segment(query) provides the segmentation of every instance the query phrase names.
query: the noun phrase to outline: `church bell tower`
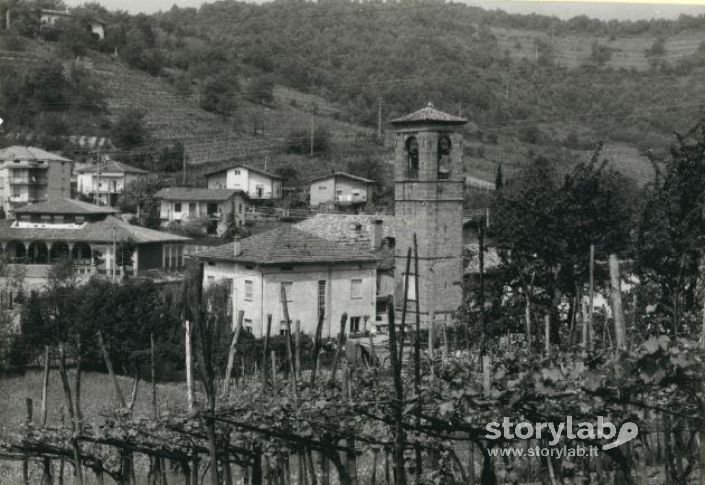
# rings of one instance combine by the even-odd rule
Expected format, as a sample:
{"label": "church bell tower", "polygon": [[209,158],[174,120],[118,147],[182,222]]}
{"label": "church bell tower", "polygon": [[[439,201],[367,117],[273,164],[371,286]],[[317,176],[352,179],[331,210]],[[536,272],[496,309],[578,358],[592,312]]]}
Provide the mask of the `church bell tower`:
{"label": "church bell tower", "polygon": [[[395,183],[395,306],[398,315],[403,305],[407,250],[413,247],[413,238],[416,233],[418,253],[418,275],[414,274],[413,252],[409,275],[409,285],[406,323],[415,322],[416,298],[418,298],[421,323],[427,325],[432,315],[441,320],[462,305],[463,263],[462,252],[463,192],[464,182],[462,156],[462,135],[459,131],[468,120],[437,110],[430,103],[427,107],[391,122],[396,134],[394,175]],[[418,278],[419,295],[415,294],[415,278]]]}

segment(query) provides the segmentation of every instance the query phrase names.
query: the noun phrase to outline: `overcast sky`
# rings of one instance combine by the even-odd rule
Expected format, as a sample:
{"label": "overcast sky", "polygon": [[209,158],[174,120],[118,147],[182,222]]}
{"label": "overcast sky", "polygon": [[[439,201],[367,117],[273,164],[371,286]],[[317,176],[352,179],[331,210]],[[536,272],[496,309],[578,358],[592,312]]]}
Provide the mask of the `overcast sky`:
{"label": "overcast sky", "polygon": [[[513,13],[534,13],[557,16],[564,19],[583,14],[600,19],[637,20],[655,18],[677,18],[681,13],[693,15],[705,14],[705,0],[680,0],[676,2],[669,2],[662,0],[624,0],[620,2],[615,2],[611,0],[595,0],[588,2],[580,0],[543,1],[527,0],[460,0],[470,4],[477,5],[490,9],[498,8]],[[111,10],[119,9],[134,13],[142,12],[151,13],[161,10],[168,10],[175,4],[181,7],[197,7],[206,2],[202,0],[96,0]],[[66,0],[70,6],[80,5],[88,0]],[[260,4],[262,0],[256,1]]]}

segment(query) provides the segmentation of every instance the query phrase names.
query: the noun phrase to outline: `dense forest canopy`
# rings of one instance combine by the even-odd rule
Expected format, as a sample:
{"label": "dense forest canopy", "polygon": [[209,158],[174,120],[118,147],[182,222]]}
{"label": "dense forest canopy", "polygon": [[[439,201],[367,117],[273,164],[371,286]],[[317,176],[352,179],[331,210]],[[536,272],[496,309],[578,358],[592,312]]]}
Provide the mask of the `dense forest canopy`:
{"label": "dense forest canopy", "polygon": [[[16,28],[25,37],[36,37],[55,44],[66,61],[98,51],[118,57],[132,67],[171,82],[180,94],[196,99],[199,107],[225,118],[237,115],[245,103],[273,106],[272,88],[280,85],[329,100],[338,108],[338,118],[369,127],[376,125],[380,106],[385,120],[419,108],[429,101],[448,112],[461,113],[473,121],[467,132],[486,144],[521,145],[523,154],[539,146],[592,151],[599,141],[625,143],[664,158],[667,154],[673,129],[685,130],[699,119],[705,101],[695,79],[705,71],[705,45],[698,34],[705,25],[705,16],[682,16],[678,19],[625,22],[597,20],[582,16],[567,20],[538,15],[519,15],[435,0],[404,2],[268,2],[260,5],[226,0],[194,8],[176,8],[154,15],[110,12],[95,3],[72,9],[75,24],[94,17],[107,21],[106,38],[100,42],[82,36],[76,26],[60,25],[57,32],[42,31],[30,13],[41,7],[64,8],[59,0],[11,1]],[[6,32],[1,38],[7,48],[22,48],[19,42]],[[28,124],[41,131],[40,120],[27,119]],[[101,122],[98,129],[109,130],[109,124]],[[301,109],[316,111],[316,107],[300,105]],[[643,65],[635,69],[634,57]]]}

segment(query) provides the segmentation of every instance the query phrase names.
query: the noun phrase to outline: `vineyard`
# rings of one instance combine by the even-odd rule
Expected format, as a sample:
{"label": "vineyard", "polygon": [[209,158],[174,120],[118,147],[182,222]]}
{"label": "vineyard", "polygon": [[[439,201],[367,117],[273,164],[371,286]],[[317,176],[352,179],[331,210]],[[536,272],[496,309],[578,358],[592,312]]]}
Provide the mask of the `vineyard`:
{"label": "vineyard", "polygon": [[[129,395],[121,388],[113,363],[115,355],[100,330],[62,324],[62,343],[47,347],[39,359],[44,365],[40,411],[35,415],[33,402],[28,398],[25,424],[0,437],[3,483],[235,484],[530,483],[693,483],[701,473],[697,433],[703,428],[703,353],[696,330],[672,338],[643,331],[648,318],[619,289],[619,267],[611,260],[613,318],[587,310],[562,326],[561,345],[553,345],[547,316],[545,330],[527,315],[526,332],[495,337],[474,333],[466,321],[438,322],[426,331],[417,319],[406,318],[414,301],[404,301],[396,311],[390,303],[388,335],[346,335],[347,316],[342,317],[336,341],[322,342],[322,318],[315,336],[302,336],[295,315],[288,315],[284,290],[281,298],[289,331],[283,338],[271,335],[271,314],[263,342],[244,338],[241,311],[232,331],[223,287],[211,286],[204,290],[202,267],[191,272],[183,285],[178,311],[185,325],[186,407],[165,405],[156,383],[155,333],[133,350],[146,355],[152,385],[142,391],[136,377]],[[630,421],[638,426],[638,439],[592,456],[557,459],[550,450],[605,445],[595,434],[575,439],[489,439],[486,425],[493,422],[565,423],[567,416],[577,423],[595,423],[599,416],[618,426]],[[113,406],[98,415],[85,415],[81,406],[82,359],[87,347],[99,352],[113,386]],[[56,361],[64,399],[60,420],[48,421],[47,394],[52,363]],[[496,456],[496,449],[526,450],[538,447],[548,454],[533,459]],[[133,408],[140,392],[149,394],[150,412],[140,416]],[[67,361],[76,370],[67,372]]]}

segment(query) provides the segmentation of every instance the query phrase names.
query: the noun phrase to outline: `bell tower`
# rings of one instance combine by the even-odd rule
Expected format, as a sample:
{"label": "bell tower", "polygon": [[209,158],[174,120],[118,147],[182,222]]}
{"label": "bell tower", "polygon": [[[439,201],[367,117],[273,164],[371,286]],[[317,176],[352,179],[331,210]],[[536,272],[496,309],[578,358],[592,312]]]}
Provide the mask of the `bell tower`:
{"label": "bell tower", "polygon": [[[462,134],[458,131],[468,120],[437,110],[429,103],[427,107],[391,122],[396,133],[394,178],[395,184],[395,309],[400,313],[403,303],[407,250],[413,247],[413,238],[416,233],[418,253],[418,275],[414,275],[414,260],[411,260],[406,323],[415,322],[416,298],[418,298],[421,322],[426,326],[432,313],[440,319],[458,309],[462,302],[463,263],[462,254],[463,191],[464,183],[462,156]],[[418,276],[419,295],[415,295],[415,280]]]}

